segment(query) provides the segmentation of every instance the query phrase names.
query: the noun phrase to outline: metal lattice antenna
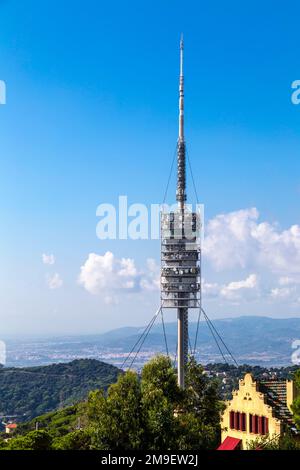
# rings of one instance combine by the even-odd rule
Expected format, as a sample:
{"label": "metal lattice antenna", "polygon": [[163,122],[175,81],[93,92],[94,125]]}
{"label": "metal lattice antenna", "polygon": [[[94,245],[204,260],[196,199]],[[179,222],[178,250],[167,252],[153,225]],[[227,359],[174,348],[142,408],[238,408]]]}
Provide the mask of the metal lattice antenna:
{"label": "metal lattice antenna", "polygon": [[183,54],[184,50],[183,35],[181,35],[180,46],[180,66],[179,89],[179,130],[177,148],[177,187],[176,198],[181,209],[184,209],[184,204],[186,200],[186,167],[184,131],[184,85],[183,62]]}

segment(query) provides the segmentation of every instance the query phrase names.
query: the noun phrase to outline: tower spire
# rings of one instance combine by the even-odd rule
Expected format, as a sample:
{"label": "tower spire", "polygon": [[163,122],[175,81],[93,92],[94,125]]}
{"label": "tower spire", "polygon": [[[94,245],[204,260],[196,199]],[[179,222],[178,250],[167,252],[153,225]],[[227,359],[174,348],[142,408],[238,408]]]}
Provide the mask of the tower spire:
{"label": "tower spire", "polygon": [[181,35],[180,44],[180,65],[179,88],[179,130],[177,146],[177,185],[176,198],[178,202],[180,209],[184,210],[184,204],[186,200],[186,172],[185,151],[184,128],[184,86],[183,63],[183,58],[184,48],[183,35]]}
{"label": "tower spire", "polygon": [[181,34],[180,47],[180,67],[179,88],[179,137],[178,135],[179,140],[185,141],[184,140],[184,84],[183,63],[183,59],[184,47],[183,34]]}

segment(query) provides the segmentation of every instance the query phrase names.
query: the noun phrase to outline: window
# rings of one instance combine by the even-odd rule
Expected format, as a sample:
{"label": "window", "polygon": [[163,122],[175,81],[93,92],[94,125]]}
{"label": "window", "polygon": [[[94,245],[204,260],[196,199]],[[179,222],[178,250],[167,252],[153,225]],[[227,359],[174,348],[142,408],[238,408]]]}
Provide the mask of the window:
{"label": "window", "polygon": [[268,434],[268,418],[264,417],[260,418],[262,419],[261,434],[266,435],[264,434]]}
{"label": "window", "polygon": [[235,420],[234,427],[237,431],[238,430],[240,429],[240,414],[239,412],[235,412]]}
{"label": "window", "polygon": [[268,434],[268,418],[261,416],[249,414],[249,429],[250,433],[259,434],[263,435]]}
{"label": "window", "polygon": [[242,431],[246,431],[246,415],[245,413],[241,413],[241,424],[240,428]]}
{"label": "window", "polygon": [[246,431],[246,415],[247,414],[238,412],[230,411],[229,416],[229,423],[230,429],[233,429],[242,431]]}
{"label": "window", "polygon": [[234,429],[234,413],[235,415],[234,411],[230,411],[230,429]]}
{"label": "window", "polygon": [[259,433],[259,428],[258,424],[259,420],[258,418],[259,418],[256,414],[254,417],[254,433],[257,434]]}
{"label": "window", "polygon": [[262,430],[263,424],[263,417],[259,416],[258,419],[258,432],[259,434],[263,434]]}

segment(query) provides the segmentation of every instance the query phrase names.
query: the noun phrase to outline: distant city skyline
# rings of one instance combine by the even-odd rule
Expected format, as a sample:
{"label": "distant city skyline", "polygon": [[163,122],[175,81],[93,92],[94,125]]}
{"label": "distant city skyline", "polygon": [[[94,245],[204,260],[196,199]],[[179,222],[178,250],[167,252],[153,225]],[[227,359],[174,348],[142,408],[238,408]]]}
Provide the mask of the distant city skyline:
{"label": "distant city skyline", "polygon": [[[185,38],[185,107],[187,148],[200,201],[205,206],[205,230],[203,252],[203,302],[211,319],[250,315],[300,317],[300,134],[300,105],[292,103],[293,83],[300,79],[300,59],[297,51],[300,5],[292,1],[289,7],[275,6],[272,1],[246,3],[217,1],[209,5],[190,0],[184,7],[178,2],[115,2],[107,4],[96,0],[59,2],[46,0],[41,4],[29,0],[25,3],[0,2],[0,80],[6,85],[6,104],[0,107],[0,207],[2,215],[0,285],[0,335],[27,334],[61,334],[98,333],[119,327],[147,323],[159,305],[158,283],[160,244],[158,240],[99,240],[96,230],[99,219],[96,213],[99,204],[108,203],[117,207],[119,196],[126,195],[129,204],[140,203],[148,206],[162,203],[177,140],[178,72],[178,43],[182,31]],[[175,203],[175,175],[174,171],[169,186],[167,202]],[[191,202],[196,202],[189,173],[188,189]],[[165,321],[175,321],[175,314],[168,311]]]}

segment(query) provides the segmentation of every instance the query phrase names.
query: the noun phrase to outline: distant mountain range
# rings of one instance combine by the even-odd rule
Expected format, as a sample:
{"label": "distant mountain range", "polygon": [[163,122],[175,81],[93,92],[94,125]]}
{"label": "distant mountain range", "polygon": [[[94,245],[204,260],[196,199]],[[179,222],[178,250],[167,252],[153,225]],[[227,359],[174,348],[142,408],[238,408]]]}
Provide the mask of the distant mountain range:
{"label": "distant mountain range", "polygon": [[[294,340],[300,339],[300,318],[275,319],[267,317],[248,316],[235,318],[214,320],[213,324],[227,346],[239,363],[267,365],[291,365],[292,345]],[[144,328],[127,327],[113,330],[98,336],[98,340],[103,346],[128,350],[134,345]],[[200,360],[205,363],[221,359],[219,351],[210,329],[206,322],[201,321],[198,334],[197,351]],[[164,338],[162,332],[162,325],[158,324],[153,327],[144,344],[144,349],[164,349]],[[168,346],[172,352],[176,349],[177,337],[177,322],[165,323]],[[197,323],[190,323],[189,328],[190,342],[193,349]],[[216,334],[214,334],[224,352],[227,352]]]}
{"label": "distant mountain range", "polygon": [[[103,334],[74,336],[64,336],[47,338],[21,339],[7,341],[7,366],[26,366],[43,365],[60,362],[65,362],[81,358],[92,358],[111,363],[120,367],[143,331],[145,327],[122,327]],[[291,365],[292,348],[293,341],[300,339],[300,318],[275,319],[267,317],[246,316],[237,318],[213,320],[213,324],[225,343],[236,359],[239,364],[247,363],[251,365],[274,366],[284,366]],[[196,354],[197,359],[202,363],[219,362],[223,360],[214,338],[206,322],[201,320],[199,330]],[[162,326],[158,319],[145,341],[135,363],[138,368],[155,353],[166,351]],[[177,337],[177,322],[165,323],[168,349],[174,357],[176,351]],[[191,321],[189,327],[190,343],[193,350],[197,325]],[[226,352],[222,342],[218,340],[222,350]],[[230,360],[227,354],[226,359]]]}

